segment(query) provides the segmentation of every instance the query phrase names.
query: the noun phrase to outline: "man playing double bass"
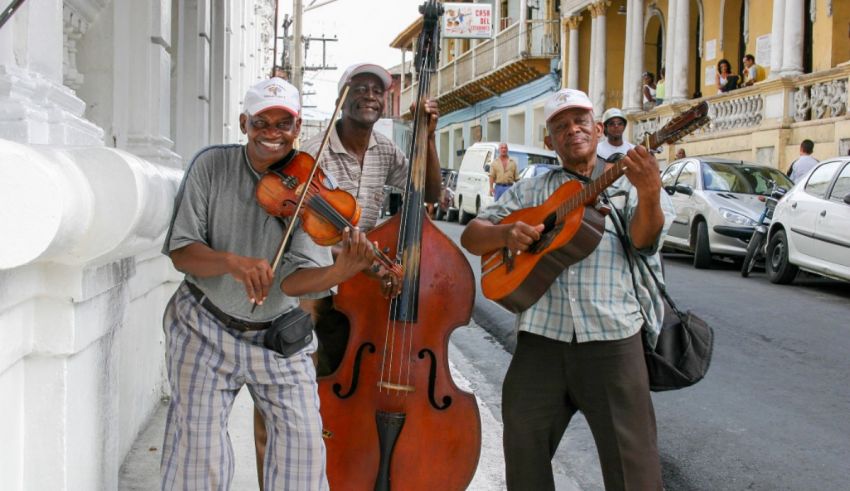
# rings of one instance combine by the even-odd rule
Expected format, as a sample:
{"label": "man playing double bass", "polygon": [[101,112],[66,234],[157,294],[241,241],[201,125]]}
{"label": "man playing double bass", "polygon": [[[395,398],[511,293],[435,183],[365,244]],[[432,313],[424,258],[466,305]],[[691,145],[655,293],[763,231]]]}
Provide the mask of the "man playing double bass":
{"label": "man playing double bass", "polygon": [[[579,410],[585,415],[597,445],[606,490],[662,490],[654,411],[650,396],[640,330],[645,325],[626,255],[609,214],[605,221],[605,231],[597,248],[584,259],[565,269],[537,302],[519,315],[517,345],[503,385],[504,446],[508,489],[554,490],[551,460],[572,416]],[[597,143],[602,132],[601,124],[594,122],[592,103],[584,92],[562,88],[547,101],[543,110],[549,132],[545,143],[556,151],[564,168],[516,183],[500,201],[483,210],[466,228],[461,238],[462,246],[478,256],[503,247],[520,255],[542,236],[543,226],[519,222],[504,224],[498,223],[513,211],[542,204],[557,188],[571,180],[587,181],[597,166]],[[618,184],[627,196],[624,212],[627,238],[633,253],[645,256],[660,278],[659,239],[674,215],[669,198],[662,192],[657,162],[642,146],[629,150],[625,160],[625,179]],[[651,332],[659,331],[659,320],[645,327]]]}
{"label": "man playing double bass", "polygon": [[[384,199],[384,185],[405,189],[409,164],[404,152],[394,145],[390,139],[372,129],[382,115],[385,104],[385,96],[392,83],[392,76],[377,64],[361,63],[348,67],[337,85],[340,95],[347,83],[351,87],[342,107],[341,118],[334,123],[329,142],[319,160],[326,175],[333,177],[338,187],[354,196],[362,210],[358,226],[364,233],[375,227]],[[332,296],[315,300],[301,299],[303,309],[314,312],[315,328],[319,341],[317,372],[319,376],[330,374],[337,368],[344,354],[349,334],[349,323],[346,317],[334,309]],[[435,133],[438,117],[438,109],[435,101],[426,101],[425,110],[429,115],[427,163],[425,190],[425,202],[437,202],[440,192],[440,168],[435,139]],[[385,296],[396,296],[402,285],[388,271],[380,270],[367,272],[379,278]],[[261,414],[255,409],[255,438],[258,466],[263,462],[263,451],[265,447],[265,426]],[[324,135],[319,134],[304,143],[301,150],[315,156]]]}

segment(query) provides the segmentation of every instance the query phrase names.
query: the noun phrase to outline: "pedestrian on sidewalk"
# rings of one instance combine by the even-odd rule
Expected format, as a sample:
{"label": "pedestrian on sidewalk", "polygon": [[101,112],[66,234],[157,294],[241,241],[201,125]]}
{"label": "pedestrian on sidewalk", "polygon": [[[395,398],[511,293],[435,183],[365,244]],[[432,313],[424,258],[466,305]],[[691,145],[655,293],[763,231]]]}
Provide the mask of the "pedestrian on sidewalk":
{"label": "pedestrian on sidewalk", "polygon": [[275,164],[288,161],[294,154],[293,145],[301,126],[299,92],[285,80],[273,78],[251,86],[244,98],[244,110],[239,119],[241,131],[249,137],[247,145],[220,145],[203,148],[190,163],[177,196],[163,251],[186,277],[169,302],[164,315],[168,376],[171,392],[161,463],[162,490],[229,489],[235,465],[228,433],[228,420],[233,401],[242,386],[247,385],[257,408],[265,417],[268,438],[263,485],[265,489],[324,490],[328,488],[316,376],[311,355],[318,345],[309,326],[301,338],[275,347],[280,353],[265,346],[264,338],[274,321],[295,311],[300,296],[327,294],[328,290],[371,264],[375,256],[363,232],[345,231],[342,251],[333,263],[330,248],[317,246],[301,228],[296,228],[280,269],[273,271],[267,259],[273,256],[284,235],[284,223],[266,214],[255,200],[253,191],[262,174]]}
{"label": "pedestrian on sidewalk", "polygon": [[509,156],[508,147],[507,143],[501,143],[498,148],[499,154],[497,158],[492,161],[489,172],[490,194],[496,200],[519,179],[516,160]]}
{"label": "pedestrian on sidewalk", "polygon": [[[627,257],[610,215],[605,220],[606,231],[597,248],[584,259],[565,269],[539,300],[519,315],[517,345],[503,384],[503,414],[507,488],[511,490],[555,490],[551,461],[573,415],[579,410],[585,415],[596,442],[606,490],[662,490],[655,421],[640,330],[645,327],[650,333],[658,333],[661,320],[648,311],[651,325],[645,325]],[[549,132],[545,143],[556,151],[564,167],[536,179],[520,181],[500,201],[484,209],[467,227],[460,238],[463,246],[476,256],[505,247],[516,254],[528,252],[529,245],[540,239],[543,225],[531,225],[520,221],[500,225],[501,220],[514,211],[540,205],[566,182],[574,180],[585,182],[607,164],[597,157],[597,144],[602,132],[602,124],[594,123],[592,103],[584,92],[562,88],[545,103],[544,115]],[[627,196],[624,212],[627,238],[633,253],[643,255],[660,277],[659,239],[674,217],[672,203],[662,190],[656,158],[641,146],[629,150],[623,161],[626,179],[620,186]],[[650,292],[642,291],[639,296],[649,299]]]}
{"label": "pedestrian on sidewalk", "polygon": [[[372,129],[381,117],[385,106],[385,96],[393,81],[388,71],[376,64],[360,63],[348,67],[338,83],[338,92],[340,96],[347,83],[350,88],[339,120],[333,123],[329,142],[319,160],[324,173],[333,178],[338,187],[355,197],[362,211],[358,225],[362,231],[367,232],[376,226],[384,199],[384,185],[405,189],[407,180],[408,161],[403,152],[388,138]],[[317,372],[319,376],[331,374],[339,366],[347,345],[350,329],[348,318],[333,307],[333,299],[329,292],[321,298],[302,299],[301,306],[313,314],[319,345],[317,353]],[[438,114],[437,101],[427,100],[424,109],[429,115],[425,202],[438,201],[441,185],[441,175],[435,136]],[[401,284],[390,272],[380,267],[376,272],[368,268],[365,272],[380,280],[386,296],[395,296],[400,292]],[[258,467],[264,462],[266,426],[259,410],[255,410],[255,438]],[[315,157],[324,136],[320,133],[303,144],[301,150]]]}
{"label": "pedestrian on sidewalk", "polygon": [[795,183],[801,179],[814,167],[820,162],[812,156],[814,148],[814,141],[807,139],[803,139],[799,148],[799,153],[800,157],[793,162],[789,168],[787,174],[790,179]]}

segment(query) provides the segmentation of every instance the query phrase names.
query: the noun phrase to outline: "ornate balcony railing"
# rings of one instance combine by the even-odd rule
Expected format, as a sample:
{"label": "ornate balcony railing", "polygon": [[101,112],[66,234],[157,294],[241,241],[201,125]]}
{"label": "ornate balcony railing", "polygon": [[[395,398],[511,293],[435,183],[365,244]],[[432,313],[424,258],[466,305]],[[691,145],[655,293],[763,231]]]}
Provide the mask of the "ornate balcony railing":
{"label": "ornate balcony railing", "polygon": [[[662,105],[651,110],[638,112],[629,116],[633,141],[642,141],[646,135],[655,131],[675,116],[696,103],[705,100],[709,105],[710,124],[685,138],[685,142],[704,143],[696,146],[696,150],[718,152],[722,154],[746,151],[742,148],[730,149],[728,144],[718,145],[718,141],[729,142],[734,138],[739,146],[746,136],[757,132],[810,126],[814,123],[834,124],[847,118],[848,88],[850,80],[850,62],[834,68],[800,76],[779,78],[759,83],[753,86],[704,98]],[[773,157],[773,164],[785,163],[782,149],[778,147]],[[761,140],[760,146],[769,140]]]}
{"label": "ornate balcony railing", "polygon": [[[530,77],[539,76],[549,71],[548,63],[541,63],[559,55],[558,20],[527,20],[524,24],[516,22],[500,32],[492,39],[472,43],[472,48],[437,70],[436,77],[436,94],[432,89],[432,96],[440,99],[441,109],[445,104],[450,111],[468,105],[519,86],[529,81]],[[536,59],[536,63],[529,65],[524,77],[510,77],[481,84],[483,87],[478,94],[458,93],[470,84],[484,81],[516,63],[530,62]],[[401,108],[408,108],[416,93],[417,86],[415,83],[401,93]],[[454,94],[449,103],[445,97]]]}

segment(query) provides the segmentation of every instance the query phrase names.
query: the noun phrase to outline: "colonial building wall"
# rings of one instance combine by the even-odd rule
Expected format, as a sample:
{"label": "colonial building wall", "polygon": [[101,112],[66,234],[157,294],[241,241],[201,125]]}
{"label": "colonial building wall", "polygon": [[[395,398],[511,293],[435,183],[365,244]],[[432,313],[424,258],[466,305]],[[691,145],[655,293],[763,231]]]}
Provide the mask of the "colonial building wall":
{"label": "colonial building wall", "polygon": [[237,120],[245,88],[270,72],[273,0],[188,0],[29,0],[0,31],[0,231],[6,240],[0,241],[0,392],[0,473],[3,490],[48,489],[52,490],[117,489],[119,467],[141,428],[168,392],[165,380],[162,321],[164,307],[182,277],[160,251],[184,167],[201,145],[239,139]]}

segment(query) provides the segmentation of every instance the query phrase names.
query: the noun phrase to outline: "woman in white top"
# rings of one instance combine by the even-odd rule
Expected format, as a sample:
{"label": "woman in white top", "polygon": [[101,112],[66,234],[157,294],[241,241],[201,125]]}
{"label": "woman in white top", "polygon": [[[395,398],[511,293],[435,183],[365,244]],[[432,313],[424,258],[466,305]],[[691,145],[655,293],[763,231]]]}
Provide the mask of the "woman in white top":
{"label": "woman in white top", "polygon": [[649,72],[645,72],[643,75],[643,106],[644,110],[651,110],[656,104],[655,94],[656,96],[656,90],[653,73]]}
{"label": "woman in white top", "polygon": [[729,81],[729,77],[731,74],[731,65],[727,59],[722,59],[717,63],[716,81],[716,85],[720,93],[726,92],[732,88],[727,86]]}

